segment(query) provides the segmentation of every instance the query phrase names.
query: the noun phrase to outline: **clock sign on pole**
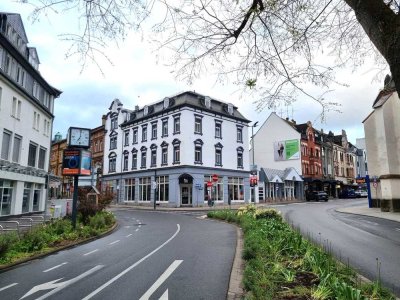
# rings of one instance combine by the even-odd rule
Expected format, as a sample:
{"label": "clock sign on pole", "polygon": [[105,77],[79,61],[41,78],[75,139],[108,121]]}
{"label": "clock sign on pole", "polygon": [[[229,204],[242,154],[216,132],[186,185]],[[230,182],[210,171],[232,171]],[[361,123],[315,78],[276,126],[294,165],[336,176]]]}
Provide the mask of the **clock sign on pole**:
{"label": "clock sign on pole", "polygon": [[76,226],[77,207],[78,189],[78,180],[79,176],[91,176],[91,153],[88,149],[90,148],[90,135],[91,129],[87,128],[74,127],[70,127],[68,131],[67,137],[67,141],[68,147],[64,150],[63,165],[63,175],[69,175],[74,177],[73,207],[72,208],[72,223],[74,230]]}

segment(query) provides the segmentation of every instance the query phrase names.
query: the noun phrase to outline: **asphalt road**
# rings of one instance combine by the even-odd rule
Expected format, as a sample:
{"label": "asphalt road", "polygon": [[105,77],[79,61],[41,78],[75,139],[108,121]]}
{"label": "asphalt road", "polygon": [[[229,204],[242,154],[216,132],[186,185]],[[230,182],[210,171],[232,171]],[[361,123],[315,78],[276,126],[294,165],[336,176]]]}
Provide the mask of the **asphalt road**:
{"label": "asphalt road", "polygon": [[388,220],[363,216],[341,213],[335,211],[336,208],[350,205],[356,205],[368,200],[354,200],[345,199],[341,200],[329,200],[329,202],[315,202],[301,203],[279,206],[275,207],[282,212],[285,218],[296,227],[298,227],[304,235],[321,244],[330,251],[344,263],[348,263],[360,274],[372,280],[376,280],[378,276],[378,265],[380,265],[380,274],[382,283],[399,297],[400,295],[400,223]]}
{"label": "asphalt road", "polygon": [[209,220],[199,219],[194,216],[179,214],[124,210],[116,212],[120,226],[114,233],[98,240],[31,262],[0,274],[0,299],[55,299],[59,300],[84,299],[131,299],[226,299],[227,292],[236,243],[236,229],[231,225]]}

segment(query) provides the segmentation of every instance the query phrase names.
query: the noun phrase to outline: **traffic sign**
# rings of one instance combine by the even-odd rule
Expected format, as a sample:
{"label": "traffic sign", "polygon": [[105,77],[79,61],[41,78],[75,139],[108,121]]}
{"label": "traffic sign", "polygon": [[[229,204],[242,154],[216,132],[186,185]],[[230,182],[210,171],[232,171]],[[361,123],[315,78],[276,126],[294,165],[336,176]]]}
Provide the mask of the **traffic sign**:
{"label": "traffic sign", "polygon": [[210,181],[207,182],[207,187],[212,187],[213,185],[214,184]]}
{"label": "traffic sign", "polygon": [[212,180],[215,182],[219,181],[218,180],[218,175],[217,174],[213,174],[212,176]]}
{"label": "traffic sign", "polygon": [[373,183],[374,188],[377,188],[377,182],[375,180]]}

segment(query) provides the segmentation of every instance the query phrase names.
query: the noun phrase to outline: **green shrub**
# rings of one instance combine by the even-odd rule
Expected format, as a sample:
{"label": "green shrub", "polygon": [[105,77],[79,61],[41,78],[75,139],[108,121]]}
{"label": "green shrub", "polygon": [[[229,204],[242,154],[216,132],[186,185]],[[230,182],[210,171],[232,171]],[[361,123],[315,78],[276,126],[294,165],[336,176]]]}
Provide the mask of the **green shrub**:
{"label": "green shrub", "polygon": [[18,235],[14,232],[9,232],[11,233],[0,234],[0,258],[1,258],[5,257],[7,253],[14,243],[18,242],[19,240]]}
{"label": "green shrub", "polygon": [[103,214],[99,213],[95,215],[90,217],[89,218],[88,226],[95,229],[102,229],[106,226],[106,222]]}
{"label": "green shrub", "polygon": [[273,219],[282,220],[282,218],[281,213],[274,209],[257,209],[254,215],[256,219]]}
{"label": "green shrub", "polygon": [[23,252],[31,252],[38,251],[42,249],[48,245],[48,244],[52,239],[50,234],[46,232],[45,228],[42,226],[37,226],[37,227],[32,229],[32,230],[25,233],[19,244],[19,249]]}

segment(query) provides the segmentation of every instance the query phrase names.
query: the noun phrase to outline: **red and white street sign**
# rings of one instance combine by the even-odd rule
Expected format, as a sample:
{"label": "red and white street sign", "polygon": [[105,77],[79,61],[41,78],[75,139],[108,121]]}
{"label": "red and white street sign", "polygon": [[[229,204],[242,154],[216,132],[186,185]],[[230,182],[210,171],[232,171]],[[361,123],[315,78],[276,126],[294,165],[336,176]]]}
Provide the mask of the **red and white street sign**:
{"label": "red and white street sign", "polygon": [[207,182],[207,187],[212,187],[213,185],[214,184],[210,181]]}
{"label": "red and white street sign", "polygon": [[374,188],[377,188],[377,182],[375,180],[373,183]]}
{"label": "red and white street sign", "polygon": [[217,174],[213,174],[212,176],[212,180],[215,182],[219,181],[218,180],[218,175]]}

